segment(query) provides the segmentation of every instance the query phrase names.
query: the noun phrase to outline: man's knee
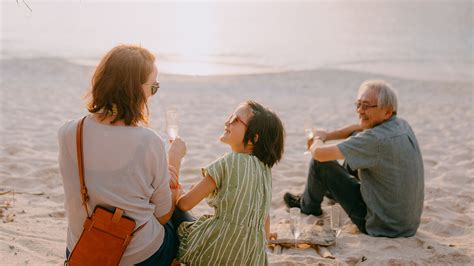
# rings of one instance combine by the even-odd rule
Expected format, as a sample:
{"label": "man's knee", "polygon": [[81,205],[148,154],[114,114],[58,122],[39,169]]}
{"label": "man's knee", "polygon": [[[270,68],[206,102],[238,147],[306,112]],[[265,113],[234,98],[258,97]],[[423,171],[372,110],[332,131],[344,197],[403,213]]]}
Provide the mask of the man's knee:
{"label": "man's knee", "polygon": [[314,178],[319,179],[324,178],[328,175],[330,175],[333,173],[337,172],[340,167],[340,166],[337,161],[334,161],[322,162],[312,159],[310,163],[310,171]]}

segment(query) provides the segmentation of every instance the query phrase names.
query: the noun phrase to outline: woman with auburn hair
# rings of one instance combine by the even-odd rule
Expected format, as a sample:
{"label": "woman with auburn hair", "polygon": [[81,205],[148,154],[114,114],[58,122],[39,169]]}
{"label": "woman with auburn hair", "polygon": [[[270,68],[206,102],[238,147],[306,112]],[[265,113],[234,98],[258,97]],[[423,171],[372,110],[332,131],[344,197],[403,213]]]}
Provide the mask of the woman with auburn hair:
{"label": "woman with auburn hair", "polygon": [[[89,115],[84,118],[83,131],[84,178],[89,197],[88,210],[93,210],[96,205],[112,208],[120,208],[124,210],[124,215],[135,220],[136,228],[140,228],[133,236],[121,260],[121,265],[169,265],[175,256],[177,248],[177,239],[175,229],[170,219],[174,211],[179,187],[178,178],[181,161],[186,152],[186,145],[178,136],[169,146],[168,156],[163,139],[147,126],[148,120],[148,112],[147,99],[158,91],[159,87],[154,55],[142,47],[129,45],[120,45],[115,47],[104,56],[95,71],[89,93],[88,107]],[[65,206],[68,223],[66,254],[68,258],[81,235],[86,214],[81,202],[80,181],[78,171],[76,149],[76,126],[82,119],[77,119],[65,123],[59,130],[59,162],[65,194]],[[176,214],[178,219],[183,218],[183,213]]]}

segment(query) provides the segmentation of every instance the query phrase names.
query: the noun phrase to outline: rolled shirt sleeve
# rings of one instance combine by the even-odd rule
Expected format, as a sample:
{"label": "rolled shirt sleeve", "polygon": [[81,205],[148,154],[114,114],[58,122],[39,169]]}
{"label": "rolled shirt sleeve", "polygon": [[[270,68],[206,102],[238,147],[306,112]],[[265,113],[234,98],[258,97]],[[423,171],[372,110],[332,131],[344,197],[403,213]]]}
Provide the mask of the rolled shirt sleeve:
{"label": "rolled shirt sleeve", "polygon": [[375,134],[369,129],[354,136],[350,137],[337,145],[351,169],[363,169],[372,167],[376,165],[378,161],[379,156],[379,141]]}

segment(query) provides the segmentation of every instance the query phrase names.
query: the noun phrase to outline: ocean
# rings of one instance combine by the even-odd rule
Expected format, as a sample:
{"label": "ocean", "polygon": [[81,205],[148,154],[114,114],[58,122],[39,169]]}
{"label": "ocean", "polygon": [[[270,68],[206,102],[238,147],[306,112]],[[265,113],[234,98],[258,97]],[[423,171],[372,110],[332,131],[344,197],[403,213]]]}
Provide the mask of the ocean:
{"label": "ocean", "polygon": [[469,1],[361,1],[221,2],[104,2],[73,0],[67,1],[36,1],[26,0],[32,11],[21,1],[1,1],[1,58],[63,58],[80,64],[95,65],[103,54],[119,43],[139,44],[155,53],[160,73],[195,75],[227,75],[310,70],[325,68],[359,70],[411,78],[453,80],[472,80],[473,64],[473,3]]}

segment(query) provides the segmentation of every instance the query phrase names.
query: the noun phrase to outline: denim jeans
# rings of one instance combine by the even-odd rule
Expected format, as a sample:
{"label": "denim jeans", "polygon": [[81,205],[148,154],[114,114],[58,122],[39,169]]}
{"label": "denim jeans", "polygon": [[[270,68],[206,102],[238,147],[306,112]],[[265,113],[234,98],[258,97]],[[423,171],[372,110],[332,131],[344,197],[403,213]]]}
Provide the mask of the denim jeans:
{"label": "denim jeans", "polygon": [[161,246],[159,250],[154,254],[150,257],[144,261],[135,265],[139,266],[158,265],[169,266],[173,260],[176,256],[179,246],[179,240],[177,234],[177,230],[179,226],[182,222],[188,221],[192,221],[197,220],[188,212],[184,212],[176,208],[170,220],[164,225],[165,231],[165,237]]}
{"label": "denim jeans", "polygon": [[[155,253],[144,261],[143,261],[135,265],[143,266],[154,265],[165,266],[169,266],[173,260],[176,256],[179,245],[179,241],[176,230],[182,222],[189,221],[193,221],[197,219],[188,212],[184,212],[176,208],[171,219],[167,223],[163,225],[165,233],[162,245],[160,247]],[[70,250],[66,249],[66,258],[68,259],[70,254]]]}
{"label": "denim jeans", "polygon": [[360,182],[355,176],[351,175],[352,171],[348,168],[341,166],[337,161],[321,162],[315,160],[311,160],[307,183],[302,197],[301,208],[305,213],[321,213],[321,203],[325,195],[327,195],[339,203],[354,224],[356,224],[360,231],[367,234],[365,227],[365,217],[367,213],[367,208],[360,191]]}

